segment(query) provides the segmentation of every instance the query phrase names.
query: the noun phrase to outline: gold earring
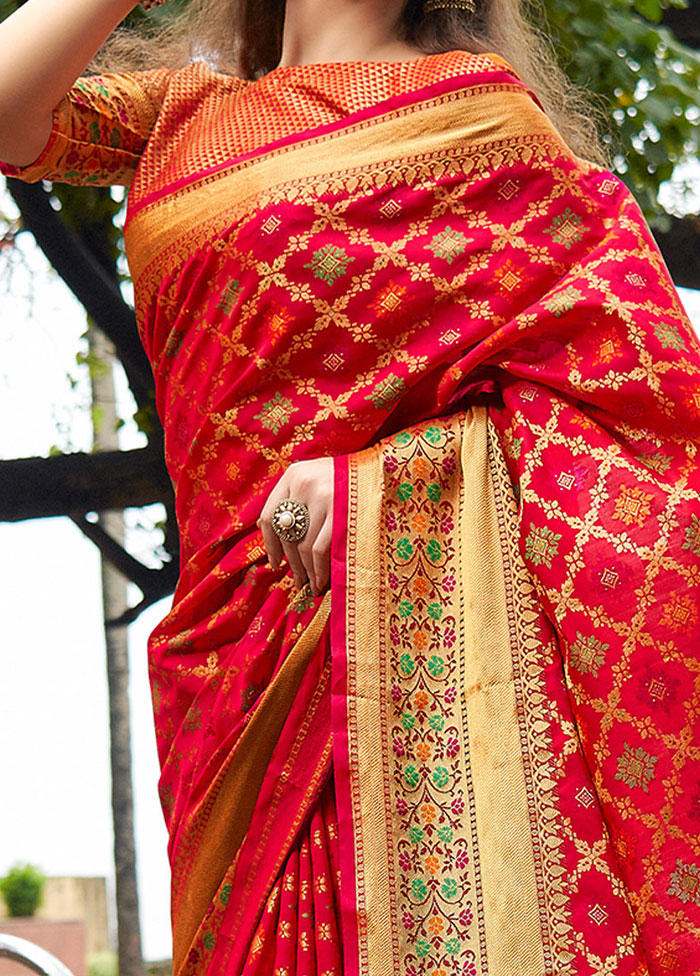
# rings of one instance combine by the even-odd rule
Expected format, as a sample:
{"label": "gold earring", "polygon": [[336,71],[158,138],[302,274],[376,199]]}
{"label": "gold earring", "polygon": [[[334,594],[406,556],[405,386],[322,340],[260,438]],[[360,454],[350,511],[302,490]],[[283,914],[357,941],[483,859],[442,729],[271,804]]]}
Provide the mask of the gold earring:
{"label": "gold earring", "polygon": [[423,9],[425,13],[445,9],[457,9],[472,14],[476,11],[474,0],[425,0]]}

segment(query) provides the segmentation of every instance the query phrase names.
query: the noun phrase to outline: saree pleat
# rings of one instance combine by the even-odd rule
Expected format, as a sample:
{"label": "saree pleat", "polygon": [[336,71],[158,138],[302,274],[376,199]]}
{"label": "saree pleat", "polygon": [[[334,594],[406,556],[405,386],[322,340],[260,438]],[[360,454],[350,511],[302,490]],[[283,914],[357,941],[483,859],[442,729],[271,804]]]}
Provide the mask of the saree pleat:
{"label": "saree pleat", "polygon": [[[125,230],[141,336],[153,366],[182,541],[182,571],[172,611],[150,638],[150,665],[173,878],[174,971],[177,976],[686,976],[700,972],[700,706],[700,349],[637,205],[617,177],[574,157],[513,71],[497,57],[454,51],[409,63],[310,65],[275,70],[255,83],[218,76],[202,63],[179,71],[81,80],[57,114],[49,147],[23,177],[112,183],[135,171]],[[319,600],[268,565],[256,522],[273,485],[291,462],[336,457],[331,592]]]}
{"label": "saree pleat", "polygon": [[252,947],[243,969],[244,976],[256,976],[273,971],[281,976],[338,976],[342,971],[341,949],[342,943],[337,920],[337,829],[333,783],[330,777],[319,800],[271,892],[252,942]]}

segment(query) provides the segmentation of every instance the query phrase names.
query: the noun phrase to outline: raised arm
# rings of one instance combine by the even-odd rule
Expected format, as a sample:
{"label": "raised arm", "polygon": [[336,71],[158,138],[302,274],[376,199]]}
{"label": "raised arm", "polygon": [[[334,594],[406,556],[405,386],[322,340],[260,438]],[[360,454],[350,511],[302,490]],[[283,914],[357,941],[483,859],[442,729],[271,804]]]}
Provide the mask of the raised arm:
{"label": "raised arm", "polygon": [[83,71],[102,44],[135,4],[133,0],[29,0],[0,25],[0,49],[3,53],[0,62],[0,159],[15,166],[24,166],[34,161],[45,145],[51,131],[53,110]]}

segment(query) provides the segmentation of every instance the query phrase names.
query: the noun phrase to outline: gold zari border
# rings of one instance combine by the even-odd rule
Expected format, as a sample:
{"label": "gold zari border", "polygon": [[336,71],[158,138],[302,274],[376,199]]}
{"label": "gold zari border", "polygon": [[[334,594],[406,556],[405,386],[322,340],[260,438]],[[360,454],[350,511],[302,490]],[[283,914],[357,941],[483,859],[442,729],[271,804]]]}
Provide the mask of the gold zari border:
{"label": "gold zari border", "polygon": [[[454,844],[469,852],[468,896],[476,918],[459,953],[469,952],[478,971],[494,976],[571,974],[565,876],[562,869],[560,825],[554,792],[554,758],[545,733],[547,701],[543,691],[547,653],[534,634],[533,591],[517,548],[516,509],[500,449],[489,430],[486,408],[477,407],[462,416],[432,423],[447,440],[438,449],[458,462],[451,495],[442,494],[440,505],[449,505],[459,515],[450,539],[444,538],[443,550],[455,543],[451,566],[457,566],[457,586],[450,592],[436,569],[433,582],[442,599],[443,617],[458,622],[454,657],[460,669],[459,704],[449,721],[458,727],[461,769],[451,788],[468,800]],[[363,976],[394,976],[416,958],[417,934],[401,925],[406,912],[416,914],[409,879],[396,854],[408,845],[400,814],[407,760],[397,760],[391,739],[401,719],[388,693],[400,678],[387,622],[399,620],[406,591],[400,578],[387,586],[388,574],[400,572],[387,556],[396,542],[383,524],[397,480],[395,464],[403,449],[391,438],[393,482],[384,469],[387,442],[350,460],[347,598],[348,735],[355,859],[360,971]],[[405,489],[412,477],[411,446],[405,448]]]}

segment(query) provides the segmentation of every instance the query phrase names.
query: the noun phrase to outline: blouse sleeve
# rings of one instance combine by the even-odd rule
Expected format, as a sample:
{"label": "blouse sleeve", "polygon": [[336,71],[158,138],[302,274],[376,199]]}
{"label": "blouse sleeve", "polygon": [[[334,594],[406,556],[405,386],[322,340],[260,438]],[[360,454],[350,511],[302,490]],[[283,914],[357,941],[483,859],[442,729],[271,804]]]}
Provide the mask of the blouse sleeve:
{"label": "blouse sleeve", "polygon": [[34,162],[24,167],[18,167],[0,162],[0,173],[30,182],[46,180],[82,185],[129,185],[159,113],[172,72],[166,68],[127,74],[110,74],[80,78],[56,107],[53,114],[53,126],[46,146]]}

